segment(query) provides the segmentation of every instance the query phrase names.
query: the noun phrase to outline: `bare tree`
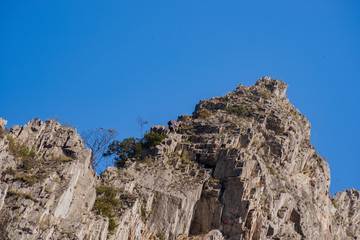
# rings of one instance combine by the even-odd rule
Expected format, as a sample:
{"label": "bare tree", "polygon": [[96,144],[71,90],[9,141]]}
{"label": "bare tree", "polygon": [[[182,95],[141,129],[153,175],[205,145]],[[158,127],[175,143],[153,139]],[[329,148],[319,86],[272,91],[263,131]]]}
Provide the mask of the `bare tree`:
{"label": "bare tree", "polygon": [[107,147],[110,143],[113,140],[117,137],[118,133],[114,130],[99,128],[95,129],[93,129],[89,130],[81,135],[83,139],[85,146],[86,146],[91,150],[91,154],[90,163],[93,169],[95,169],[103,160],[103,154],[107,149]]}
{"label": "bare tree", "polygon": [[141,138],[143,138],[143,127],[144,125],[150,123],[148,121],[144,120],[143,120],[141,116],[138,116],[138,120],[137,121],[141,128]]}

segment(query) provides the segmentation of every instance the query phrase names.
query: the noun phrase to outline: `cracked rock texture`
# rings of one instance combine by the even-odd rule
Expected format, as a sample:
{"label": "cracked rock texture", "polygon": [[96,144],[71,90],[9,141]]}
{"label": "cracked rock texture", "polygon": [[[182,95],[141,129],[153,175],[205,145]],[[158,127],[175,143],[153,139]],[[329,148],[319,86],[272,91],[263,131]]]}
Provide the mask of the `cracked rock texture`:
{"label": "cracked rock texture", "polygon": [[360,206],[360,191],[353,189],[348,189],[350,190],[341,191],[335,194],[332,200],[334,204],[337,208],[337,211],[335,215],[335,219],[338,225],[345,227],[346,234],[354,239],[360,239],[360,210],[359,212]]}
{"label": "cracked rock texture", "polygon": [[94,186],[96,179],[94,172],[89,168],[90,150],[84,147],[81,139],[74,129],[62,126],[53,120],[44,122],[36,118],[23,127],[15,126],[0,141],[0,170],[1,174],[0,193],[0,239],[73,239],[75,236],[80,239],[95,239],[106,238],[108,220],[101,216],[96,216],[91,210],[96,197]]}
{"label": "cracked rock texture", "polygon": [[[42,121],[36,118],[23,127],[14,125],[10,131],[5,131],[6,120],[0,119],[0,239],[176,239],[180,240],[267,239],[360,239],[360,208],[359,191],[352,189],[339,192],[331,199],[329,195],[330,171],[327,162],[317,154],[310,141],[310,122],[288,100],[285,94],[287,87],[286,83],[266,77],[258,80],[256,84],[248,87],[239,85],[234,91],[221,97],[200,101],[191,116],[178,117],[179,130],[171,132],[165,126],[153,126],[150,131],[167,134],[166,138],[154,148],[149,150],[142,160],[130,159],[122,169],[109,167],[99,176],[89,167],[90,151],[84,147],[81,139],[74,129],[62,126],[54,120]],[[116,205],[110,218],[102,215],[93,207],[100,202],[100,188],[108,187],[115,191],[114,201]]]}

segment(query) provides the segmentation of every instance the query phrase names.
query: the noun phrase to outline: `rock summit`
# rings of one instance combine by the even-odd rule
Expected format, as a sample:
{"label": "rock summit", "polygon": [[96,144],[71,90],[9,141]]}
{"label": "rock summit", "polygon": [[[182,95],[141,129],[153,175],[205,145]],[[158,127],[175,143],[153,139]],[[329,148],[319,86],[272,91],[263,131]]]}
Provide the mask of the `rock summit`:
{"label": "rock summit", "polygon": [[[233,91],[223,96],[200,101],[192,114],[178,117],[179,130],[171,133],[166,126],[152,126],[151,131],[168,136],[152,149],[143,160],[128,160],[124,168],[108,167],[99,177],[90,166],[90,150],[86,148],[76,130],[62,125],[53,120],[42,121],[36,119],[23,126],[14,126],[9,130],[5,130],[6,121],[0,118],[0,239],[82,239],[86,240],[125,239],[182,239],[232,240],[269,239],[275,240],[290,239],[338,240],[347,239],[360,239],[360,192],[354,189],[338,192],[332,199],[329,194],[330,172],[328,164],[316,151],[310,141],[310,122],[286,98],[287,83],[266,77],[258,80],[256,84],[248,87],[240,85]],[[111,207],[107,216],[97,209]],[[106,198],[114,204],[108,206],[102,201]]]}

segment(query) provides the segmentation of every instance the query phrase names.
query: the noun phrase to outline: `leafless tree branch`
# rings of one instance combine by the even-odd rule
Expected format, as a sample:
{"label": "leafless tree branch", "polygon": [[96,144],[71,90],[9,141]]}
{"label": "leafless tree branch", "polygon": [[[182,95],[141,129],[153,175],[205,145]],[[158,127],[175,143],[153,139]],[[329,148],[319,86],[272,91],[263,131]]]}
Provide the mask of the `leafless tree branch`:
{"label": "leafless tree branch", "polygon": [[114,130],[99,128],[95,129],[93,129],[89,130],[81,135],[83,139],[85,146],[86,146],[91,150],[91,154],[90,163],[93,169],[94,169],[104,160],[103,155],[103,154],[112,140],[113,140],[117,137],[118,133]]}

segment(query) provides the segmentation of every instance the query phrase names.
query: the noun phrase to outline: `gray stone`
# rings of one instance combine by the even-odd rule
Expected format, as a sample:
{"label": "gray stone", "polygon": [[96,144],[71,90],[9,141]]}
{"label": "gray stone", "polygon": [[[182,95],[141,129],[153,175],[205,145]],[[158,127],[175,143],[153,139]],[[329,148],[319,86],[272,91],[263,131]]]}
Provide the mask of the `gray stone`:
{"label": "gray stone", "polygon": [[[255,85],[247,87],[240,85],[234,91],[223,96],[200,101],[192,115],[178,117],[179,131],[170,133],[167,126],[153,126],[150,130],[168,136],[153,149],[148,149],[140,162],[132,158],[124,168],[109,167],[99,177],[90,167],[90,150],[84,147],[75,129],[63,126],[54,120],[42,121],[36,118],[24,126],[15,126],[0,139],[0,239],[127,239],[131,240],[164,239],[190,240],[259,239],[360,239],[360,192],[354,189],[339,192],[331,199],[329,195],[330,171],[327,162],[317,154],[310,141],[310,123],[285,97],[287,84],[267,77],[258,80]],[[97,198],[95,189],[97,185],[112,186],[116,191],[119,204],[113,218],[117,226],[112,233],[108,231],[109,219],[92,210]],[[27,150],[37,153],[24,156],[15,149]],[[3,129],[7,121],[0,118],[0,125]]]}
{"label": "gray stone", "polygon": [[7,121],[5,119],[1,118],[0,119],[0,129],[5,129],[5,127],[7,123]]}

